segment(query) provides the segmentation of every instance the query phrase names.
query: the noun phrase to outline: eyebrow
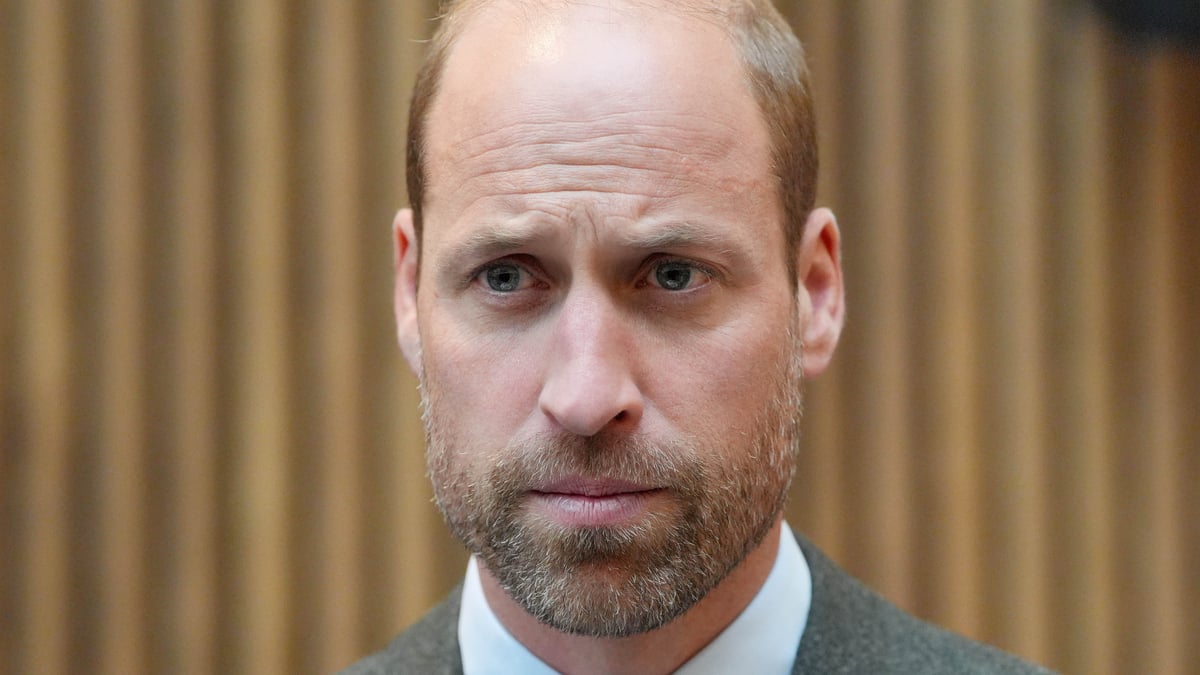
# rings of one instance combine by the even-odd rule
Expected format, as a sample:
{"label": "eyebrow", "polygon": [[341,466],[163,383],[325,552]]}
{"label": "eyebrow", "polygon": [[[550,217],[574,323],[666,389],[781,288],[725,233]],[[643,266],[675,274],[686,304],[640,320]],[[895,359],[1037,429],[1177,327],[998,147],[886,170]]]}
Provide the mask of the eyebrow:
{"label": "eyebrow", "polygon": [[655,249],[706,248],[717,249],[723,252],[730,252],[734,250],[731,240],[709,226],[704,226],[687,221],[658,224],[651,230],[643,232],[623,232],[617,237],[620,244],[625,247],[650,250]]}
{"label": "eyebrow", "polygon": [[552,230],[543,223],[536,222],[513,227],[485,227],[471,232],[458,241],[452,243],[433,271],[434,275],[448,283],[458,284],[461,280],[457,278],[464,264],[473,265],[490,259],[502,257],[513,252],[528,248],[536,242],[543,241],[552,236]]}
{"label": "eyebrow", "polygon": [[[686,221],[659,224],[646,231],[623,231],[616,235],[617,242],[623,247],[641,249],[661,249],[699,247],[718,248],[724,250],[731,247],[729,239],[711,228]],[[481,230],[470,233],[461,241],[454,244],[449,252],[449,259],[492,257],[524,248],[553,236],[552,228],[536,224],[514,228]]]}
{"label": "eyebrow", "polygon": [[492,257],[527,246],[534,241],[542,238],[535,228],[525,228],[515,232],[508,229],[484,229],[469,234],[465,238],[451,246],[446,259],[453,261],[464,258]]}

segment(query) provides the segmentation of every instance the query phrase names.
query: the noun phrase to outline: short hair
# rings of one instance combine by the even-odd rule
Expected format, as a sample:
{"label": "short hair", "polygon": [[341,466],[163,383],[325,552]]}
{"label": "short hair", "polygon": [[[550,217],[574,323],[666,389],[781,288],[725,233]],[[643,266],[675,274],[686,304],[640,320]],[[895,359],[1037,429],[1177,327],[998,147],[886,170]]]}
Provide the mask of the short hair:
{"label": "short hair", "polygon": [[[718,18],[720,24],[728,30],[769,133],[771,161],[782,213],[789,275],[795,284],[794,253],[800,241],[807,218],[815,203],[818,162],[815,122],[807,63],[802,45],[787,22],[769,0],[701,0],[684,4]],[[407,185],[416,239],[420,241],[423,228],[423,203],[427,178],[426,132],[428,119],[450,50],[470,15],[491,0],[444,0],[440,20],[425,60],[417,75],[410,106],[406,154]]]}

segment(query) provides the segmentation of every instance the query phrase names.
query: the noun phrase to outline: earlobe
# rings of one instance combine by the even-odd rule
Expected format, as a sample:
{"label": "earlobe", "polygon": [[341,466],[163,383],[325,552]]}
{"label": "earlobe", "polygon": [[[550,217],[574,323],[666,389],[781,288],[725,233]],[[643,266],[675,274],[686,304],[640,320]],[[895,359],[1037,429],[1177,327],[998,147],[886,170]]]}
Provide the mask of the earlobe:
{"label": "earlobe", "polygon": [[399,345],[404,356],[414,374],[420,375],[420,338],[417,307],[418,263],[418,243],[415,237],[413,223],[413,214],[411,209],[401,209],[394,219],[392,231],[394,248],[394,310],[397,326],[397,333]]}
{"label": "earlobe", "polygon": [[829,209],[820,208],[813,210],[806,222],[797,257],[797,291],[800,308],[801,334],[804,346],[804,377],[813,377],[823,372],[831,360],[839,339],[844,322],[845,310],[844,288],[840,260],[840,235],[834,214]]}

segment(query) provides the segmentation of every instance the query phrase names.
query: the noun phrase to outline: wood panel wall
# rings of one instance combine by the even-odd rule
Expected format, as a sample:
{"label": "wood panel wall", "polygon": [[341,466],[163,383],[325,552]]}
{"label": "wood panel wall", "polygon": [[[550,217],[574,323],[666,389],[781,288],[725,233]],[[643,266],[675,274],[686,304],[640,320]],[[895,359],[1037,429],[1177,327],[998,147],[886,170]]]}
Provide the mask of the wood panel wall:
{"label": "wood panel wall", "polygon": [[[3,0],[0,20],[0,673],[328,673],[381,644],[430,606],[461,574],[464,554],[444,531],[425,482],[415,387],[394,346],[390,304],[389,219],[404,202],[402,157],[408,89],[431,24],[432,2]],[[1067,0],[810,0],[782,3],[812,53],[823,147],[822,200],[841,216],[849,287],[849,324],[832,372],[810,386],[804,459],[789,512],[792,523],[896,602],[923,616],[1072,673],[1200,673],[1200,447],[1200,54],[1116,35],[1084,3]]]}

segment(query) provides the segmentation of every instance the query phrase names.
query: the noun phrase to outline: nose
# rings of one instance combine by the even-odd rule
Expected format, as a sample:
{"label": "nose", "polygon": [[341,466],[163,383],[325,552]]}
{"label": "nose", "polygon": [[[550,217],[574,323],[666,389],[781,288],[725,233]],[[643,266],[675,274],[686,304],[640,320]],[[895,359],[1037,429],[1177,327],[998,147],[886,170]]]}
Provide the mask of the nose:
{"label": "nose", "polygon": [[612,305],[601,298],[567,297],[554,325],[546,373],[539,399],[541,411],[563,430],[581,436],[593,436],[607,428],[634,428],[643,414],[643,397],[631,370],[633,354],[627,322]]}

